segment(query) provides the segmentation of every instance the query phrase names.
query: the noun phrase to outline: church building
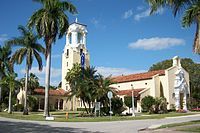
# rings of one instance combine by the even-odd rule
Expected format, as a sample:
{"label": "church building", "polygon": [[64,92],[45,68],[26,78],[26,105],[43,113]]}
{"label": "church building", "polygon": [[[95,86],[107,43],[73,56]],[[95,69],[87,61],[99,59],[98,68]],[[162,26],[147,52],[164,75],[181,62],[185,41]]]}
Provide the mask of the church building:
{"label": "church building", "polygon": [[187,99],[189,96],[190,91],[189,86],[189,75],[187,71],[181,66],[181,59],[177,56],[176,55],[173,59],[173,66],[167,69],[163,70],[152,71],[143,73],[127,75],[117,76],[118,77],[113,77],[113,81],[116,83],[110,86],[115,89],[116,89],[118,96],[120,96],[124,101],[124,96],[132,96],[132,90],[133,92],[136,112],[141,112],[142,108],[141,107],[141,101],[144,97],[149,95],[153,97],[165,97],[168,103],[167,108],[170,109],[174,108],[177,110],[182,109],[187,110]]}
{"label": "church building", "polygon": [[[124,75],[114,77],[111,79],[115,82],[110,87],[114,89],[118,96],[124,99],[124,96],[132,96],[132,91],[135,101],[135,107],[136,111],[141,112],[141,99],[149,95],[155,97],[166,97],[168,104],[168,109],[174,107],[177,109],[183,108],[183,109],[187,110],[186,101],[190,91],[189,88],[189,75],[187,71],[181,66],[180,59],[177,55],[173,59],[173,66],[165,70],[154,71],[136,74]],[[75,63],[81,63],[81,55],[85,54],[84,55],[85,60],[84,67],[88,67],[90,64],[90,57],[89,53],[87,49],[87,26],[78,22],[77,19],[74,23],[70,24],[66,34],[66,41],[64,49],[62,55],[62,83],[61,88],[54,90],[49,90],[49,100],[50,108],[60,110],[77,110],[77,108],[85,108],[79,98],[73,97],[70,101],[68,98],[70,90],[69,84],[65,78],[68,71],[72,68]],[[39,104],[39,110],[43,109],[44,101],[44,89],[40,88],[36,88],[34,95],[38,98]],[[17,97],[19,101],[19,104],[23,104],[23,100],[24,90],[22,87]]]}

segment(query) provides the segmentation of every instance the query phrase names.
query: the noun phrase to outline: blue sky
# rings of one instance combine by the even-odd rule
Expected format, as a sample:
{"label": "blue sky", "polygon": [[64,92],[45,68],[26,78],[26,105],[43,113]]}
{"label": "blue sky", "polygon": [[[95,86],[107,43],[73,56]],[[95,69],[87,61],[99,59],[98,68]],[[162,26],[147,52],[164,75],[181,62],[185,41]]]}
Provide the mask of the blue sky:
{"label": "blue sky", "polygon": [[[87,47],[90,53],[90,64],[96,67],[100,73],[106,76],[110,74],[115,75],[127,74],[139,72],[147,71],[151,65],[166,59],[170,59],[174,56],[177,55],[183,58],[192,58],[195,62],[199,62],[200,58],[192,52],[192,47],[195,29],[194,25],[189,28],[181,28],[181,14],[174,18],[170,10],[166,9],[160,9],[158,12],[151,16],[149,14],[149,8],[145,0],[125,0],[127,1],[119,0],[70,0],[77,7],[79,14],[75,16],[68,14],[70,23],[75,21],[76,16],[79,22],[87,25],[88,32],[87,41]],[[26,25],[29,18],[33,13],[35,11],[41,7],[41,5],[30,0],[20,0],[16,1],[10,0],[1,0],[0,5],[0,44],[3,45],[3,41],[10,38],[19,36],[19,33],[17,29],[18,25]],[[57,86],[61,79],[61,56],[65,43],[65,36],[61,39],[56,41],[55,45],[53,46],[52,57],[52,67],[51,84]],[[45,71],[38,72],[36,63],[34,62],[32,70],[40,79],[40,83],[44,85],[44,77]],[[24,76],[24,63],[21,65],[15,65],[15,69],[20,78]],[[40,42],[44,45],[44,41]],[[44,67],[46,64],[44,59],[44,61]]]}

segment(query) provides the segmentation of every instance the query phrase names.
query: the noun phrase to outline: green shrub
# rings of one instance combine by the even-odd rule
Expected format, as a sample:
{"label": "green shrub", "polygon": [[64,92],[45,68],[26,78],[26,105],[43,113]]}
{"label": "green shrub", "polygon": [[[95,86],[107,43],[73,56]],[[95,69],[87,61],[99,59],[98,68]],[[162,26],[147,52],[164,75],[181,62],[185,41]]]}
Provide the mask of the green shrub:
{"label": "green shrub", "polygon": [[34,96],[30,96],[29,94],[28,99],[28,105],[29,111],[38,111],[38,99]]}
{"label": "green shrub", "polygon": [[24,108],[22,104],[17,104],[13,106],[13,110],[15,111],[19,111],[22,112]]}
{"label": "green shrub", "polygon": [[114,115],[118,115],[116,114],[120,115],[125,109],[123,106],[123,102],[121,98],[117,97],[116,97],[112,98],[111,102],[112,101],[111,105],[113,105],[111,107]]}
{"label": "green shrub", "polygon": [[146,96],[142,99],[141,104],[142,110],[143,112],[147,112],[152,113],[153,109],[153,107],[152,107],[155,103],[155,99],[151,96]]}
{"label": "green shrub", "polygon": [[126,96],[124,97],[124,101],[125,105],[129,108],[129,112],[130,114],[130,109],[132,106],[132,97],[130,96]]}
{"label": "green shrub", "polygon": [[[77,108],[77,111],[86,111],[85,108]],[[88,110],[90,109],[88,108],[87,108]]]}
{"label": "green shrub", "polygon": [[144,112],[145,111],[150,113],[154,113],[158,114],[158,113],[160,114],[169,112],[167,110],[167,103],[166,98],[160,97],[153,98],[152,96],[147,96],[143,98],[142,101],[141,105]]}
{"label": "green shrub", "polygon": [[8,108],[7,104],[3,103],[2,102],[0,106],[1,110],[2,111],[3,111]]}

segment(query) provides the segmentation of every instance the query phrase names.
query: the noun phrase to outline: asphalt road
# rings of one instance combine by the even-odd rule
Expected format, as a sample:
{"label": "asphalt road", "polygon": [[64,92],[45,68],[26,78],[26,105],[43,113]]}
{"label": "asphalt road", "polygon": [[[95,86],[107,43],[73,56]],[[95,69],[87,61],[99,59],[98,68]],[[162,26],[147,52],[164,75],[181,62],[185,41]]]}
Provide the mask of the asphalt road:
{"label": "asphalt road", "polygon": [[5,118],[0,117],[0,133],[41,133],[39,132],[46,133],[137,133],[139,129],[143,129],[149,127],[154,127],[158,125],[168,124],[173,123],[178,123],[195,120],[200,120],[200,114],[197,115],[187,116],[176,117],[161,119],[139,120],[120,121],[106,122],[59,122],[39,121],[34,121],[20,120]]}

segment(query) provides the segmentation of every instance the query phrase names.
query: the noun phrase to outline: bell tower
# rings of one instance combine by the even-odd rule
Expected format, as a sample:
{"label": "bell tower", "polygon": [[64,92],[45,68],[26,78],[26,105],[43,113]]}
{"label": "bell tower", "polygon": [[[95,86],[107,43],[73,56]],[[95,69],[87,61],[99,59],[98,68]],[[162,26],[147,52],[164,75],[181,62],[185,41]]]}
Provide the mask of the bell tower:
{"label": "bell tower", "polygon": [[86,28],[87,26],[78,22],[76,18],[76,21],[71,24],[70,25],[67,31],[66,38],[66,42],[64,50],[62,56],[62,89],[66,90],[64,91],[69,91],[70,89],[69,83],[67,82],[65,78],[67,73],[73,66],[73,64],[77,63],[81,63],[81,54],[84,53],[85,57],[85,65],[83,66],[88,67],[89,65],[89,53],[86,47],[86,42],[87,30]]}

